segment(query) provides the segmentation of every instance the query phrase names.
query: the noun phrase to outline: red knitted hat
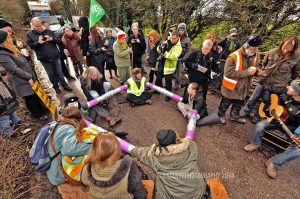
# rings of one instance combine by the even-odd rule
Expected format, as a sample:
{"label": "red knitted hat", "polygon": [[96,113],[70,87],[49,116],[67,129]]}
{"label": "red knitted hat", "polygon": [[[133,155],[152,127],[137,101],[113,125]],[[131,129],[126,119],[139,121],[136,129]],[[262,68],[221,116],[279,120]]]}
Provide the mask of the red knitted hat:
{"label": "red knitted hat", "polygon": [[121,31],[120,30],[117,34],[117,38],[120,40],[126,37],[126,36],[125,32]]}

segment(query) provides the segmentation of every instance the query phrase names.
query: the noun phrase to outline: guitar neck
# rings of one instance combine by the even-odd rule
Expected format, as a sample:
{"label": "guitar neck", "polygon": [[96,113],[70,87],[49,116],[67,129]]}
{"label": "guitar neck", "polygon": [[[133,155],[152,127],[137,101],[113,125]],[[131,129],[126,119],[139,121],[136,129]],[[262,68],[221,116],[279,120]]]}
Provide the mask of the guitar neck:
{"label": "guitar neck", "polygon": [[277,119],[281,125],[282,127],[290,137],[293,137],[294,135],[288,128],[280,118],[277,118]]}

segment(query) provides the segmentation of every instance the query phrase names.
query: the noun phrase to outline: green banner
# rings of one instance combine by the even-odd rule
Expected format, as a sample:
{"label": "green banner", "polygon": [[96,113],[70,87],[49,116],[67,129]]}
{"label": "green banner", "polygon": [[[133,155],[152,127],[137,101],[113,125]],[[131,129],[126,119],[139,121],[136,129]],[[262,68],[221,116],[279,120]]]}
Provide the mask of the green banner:
{"label": "green banner", "polygon": [[99,3],[95,0],[91,0],[90,3],[90,7],[89,22],[89,26],[91,27],[95,25],[105,14],[105,11]]}

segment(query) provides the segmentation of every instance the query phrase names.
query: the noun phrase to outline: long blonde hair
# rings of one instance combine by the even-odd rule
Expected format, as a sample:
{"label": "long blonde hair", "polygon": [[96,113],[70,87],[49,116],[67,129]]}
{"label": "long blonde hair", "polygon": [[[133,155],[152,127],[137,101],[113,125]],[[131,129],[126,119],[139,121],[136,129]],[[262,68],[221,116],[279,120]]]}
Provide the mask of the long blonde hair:
{"label": "long blonde hair", "polygon": [[89,66],[91,67],[87,67],[89,68],[85,70],[83,74],[83,78],[84,78],[87,84],[88,89],[89,89],[90,91],[92,82],[91,75],[94,73],[98,74],[97,75],[97,80],[101,79],[102,77],[102,75],[96,67],[92,66]]}
{"label": "long blonde hair", "polygon": [[8,34],[5,41],[3,42],[3,46],[13,52],[14,55],[18,56],[20,55],[20,51],[19,50],[13,42],[13,41],[12,37]]}
{"label": "long blonde hair", "polygon": [[89,153],[85,162],[85,164],[96,164],[100,166],[101,168],[105,168],[114,164],[120,159],[121,155],[121,151],[118,139],[116,137],[113,133],[109,132],[104,132],[106,133],[101,133],[97,135],[97,136],[94,140],[92,148]]}

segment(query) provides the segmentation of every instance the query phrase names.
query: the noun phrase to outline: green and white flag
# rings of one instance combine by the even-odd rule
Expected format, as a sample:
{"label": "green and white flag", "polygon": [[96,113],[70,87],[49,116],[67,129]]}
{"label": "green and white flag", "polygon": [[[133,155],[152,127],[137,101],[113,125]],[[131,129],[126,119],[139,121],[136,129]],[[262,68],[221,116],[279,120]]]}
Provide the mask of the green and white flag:
{"label": "green and white flag", "polygon": [[91,0],[90,3],[90,7],[89,22],[89,26],[91,27],[95,25],[105,14],[105,11],[99,3],[95,0]]}

